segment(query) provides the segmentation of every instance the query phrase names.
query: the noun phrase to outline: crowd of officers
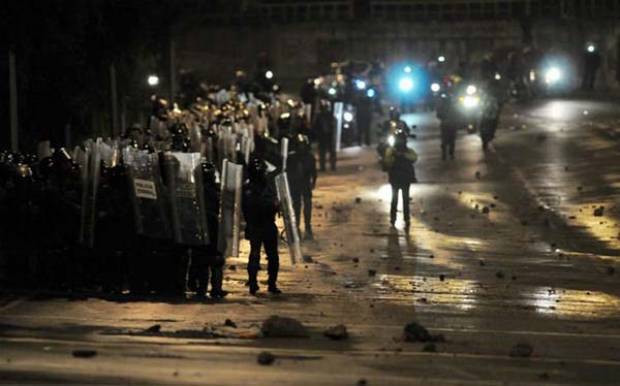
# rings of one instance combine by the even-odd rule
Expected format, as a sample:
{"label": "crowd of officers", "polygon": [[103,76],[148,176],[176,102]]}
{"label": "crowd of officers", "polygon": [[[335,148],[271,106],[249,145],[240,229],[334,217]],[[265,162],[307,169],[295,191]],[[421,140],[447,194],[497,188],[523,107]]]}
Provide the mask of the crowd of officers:
{"label": "crowd of officers", "polygon": [[[0,153],[0,215],[5,221],[0,222],[0,284],[6,288],[33,288],[63,290],[98,290],[115,293],[128,290],[134,294],[184,294],[188,289],[198,296],[209,295],[216,300],[228,294],[222,287],[225,253],[217,246],[221,198],[220,166],[217,155],[211,163],[204,157],[200,168],[210,244],[197,246],[182,245],[171,240],[142,236],[136,232],[134,209],[130,195],[132,189],[127,166],[122,161],[112,166],[102,160],[98,182],[93,246],[78,241],[84,227],[82,211],[84,205],[81,175],[84,168],[64,148],[59,147],[42,156],[4,151]],[[286,167],[295,217],[303,223],[304,239],[312,240],[312,193],[317,181],[316,159],[310,141],[317,141],[322,152],[320,170],[326,170],[325,154],[329,154],[329,165],[333,171],[336,167],[336,155],[333,146],[334,119],[329,103],[321,103],[312,120],[305,116],[303,105],[289,100],[278,100],[279,109],[259,101],[259,113],[268,123],[263,127],[254,126],[254,149],[248,158],[240,154],[236,162],[243,165],[242,214],[250,250],[247,267],[249,293],[256,294],[259,289],[257,276],[260,268],[261,247],[267,254],[268,292],[275,294],[281,293],[277,283],[279,267],[278,244],[280,236],[275,219],[281,210],[273,176],[284,168],[280,145],[284,137],[289,141]],[[164,139],[152,128],[133,127],[119,140],[124,145],[158,154],[160,167],[174,161],[168,152],[191,152],[191,134],[185,123],[166,118],[166,106],[154,102],[152,122],[167,128]],[[230,119],[251,121],[242,103],[238,102],[234,92],[228,92],[229,101],[219,104],[213,101],[201,101],[217,110],[209,123],[201,126],[202,138],[213,138],[212,144],[217,144],[217,132],[212,128]],[[193,106],[183,113],[191,113]]]}

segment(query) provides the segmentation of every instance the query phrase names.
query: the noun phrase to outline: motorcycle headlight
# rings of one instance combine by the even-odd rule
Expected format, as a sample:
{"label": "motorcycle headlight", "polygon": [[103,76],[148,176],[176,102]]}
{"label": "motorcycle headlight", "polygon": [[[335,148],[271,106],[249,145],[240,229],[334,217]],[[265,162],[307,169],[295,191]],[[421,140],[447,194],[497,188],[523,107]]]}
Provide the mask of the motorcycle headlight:
{"label": "motorcycle headlight", "polygon": [[550,67],[552,68],[547,69],[545,73],[545,83],[551,85],[556,83],[561,80],[562,74],[559,68],[555,67]]}
{"label": "motorcycle headlight", "polygon": [[351,112],[347,111],[343,113],[343,118],[345,122],[352,122],[353,120],[353,114]]}
{"label": "motorcycle headlight", "polygon": [[476,108],[479,104],[481,99],[477,96],[468,95],[462,98],[462,102],[463,106],[467,109],[471,109]]}
{"label": "motorcycle headlight", "polygon": [[468,85],[466,89],[466,94],[472,96],[470,95],[474,95],[477,91],[477,87],[474,85]]}

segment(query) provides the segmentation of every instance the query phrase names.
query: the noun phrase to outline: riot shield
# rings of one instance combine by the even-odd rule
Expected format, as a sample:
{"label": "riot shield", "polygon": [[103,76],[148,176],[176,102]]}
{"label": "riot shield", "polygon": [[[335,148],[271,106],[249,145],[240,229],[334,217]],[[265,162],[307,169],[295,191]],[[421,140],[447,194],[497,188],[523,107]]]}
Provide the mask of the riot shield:
{"label": "riot shield", "polygon": [[156,153],[150,154],[146,151],[142,151],[128,146],[123,149],[123,160],[127,168],[128,176],[130,180],[132,205],[134,210],[135,225],[137,234],[153,238],[157,238],[166,239],[171,238],[170,224],[165,208],[165,200],[162,181],[160,171],[158,155]]}
{"label": "riot shield", "polygon": [[101,152],[102,142],[102,138],[97,138],[96,142],[88,141],[86,144],[86,166],[82,171],[82,189],[81,212],[80,233],[79,242],[91,248],[94,247],[95,237],[96,213],[96,204],[100,173]]}
{"label": "riot shield", "polygon": [[208,234],[202,177],[200,153],[168,152],[164,158],[163,170],[165,174],[164,179],[168,193],[173,237],[175,242],[185,245],[206,245],[210,242]]}
{"label": "riot shield", "polygon": [[288,155],[288,151],[289,139],[283,136],[280,143],[281,147],[281,151],[282,165],[281,169],[282,171],[286,171]]}
{"label": "riot shield", "polygon": [[225,256],[237,257],[239,253],[239,249],[241,218],[241,201],[243,170],[243,166],[224,160],[222,169],[221,180],[221,198],[218,235],[218,249]]}
{"label": "riot shield", "polygon": [[335,102],[333,106],[333,114],[336,119],[336,126],[334,132],[334,140],[335,150],[338,152],[341,148],[342,128],[343,122],[344,106],[343,102]]}
{"label": "riot shield", "polygon": [[295,214],[293,208],[286,171],[277,175],[275,179],[276,188],[281,212],[283,217],[287,242],[291,259],[291,263],[294,264],[302,259],[302,255],[300,243],[300,239]]}
{"label": "riot shield", "polygon": [[42,141],[37,144],[37,152],[38,158],[39,160],[45,158],[50,157],[52,154],[51,143],[48,139],[47,141]]}

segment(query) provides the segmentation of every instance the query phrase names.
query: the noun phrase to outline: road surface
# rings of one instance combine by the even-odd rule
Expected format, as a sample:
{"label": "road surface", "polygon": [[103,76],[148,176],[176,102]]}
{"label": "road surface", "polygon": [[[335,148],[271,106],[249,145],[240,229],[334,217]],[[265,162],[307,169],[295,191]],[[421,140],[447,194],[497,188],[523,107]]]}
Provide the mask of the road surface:
{"label": "road surface", "polygon": [[[459,135],[455,161],[440,161],[437,123],[430,114],[409,114],[406,119],[419,125],[413,146],[419,154],[418,183],[412,187],[412,227],[407,234],[400,219],[395,229],[389,228],[389,187],[371,148],[349,148],[341,153],[338,172],[320,175],[315,197],[314,220],[316,241],[303,244],[307,261],[292,267],[282,245],[281,297],[247,295],[243,258],[229,260],[224,287],[232,292],[224,302],[196,301],[184,299],[6,294],[0,300],[0,383],[103,384],[296,385],[617,385],[620,381],[620,145],[617,104],[572,100],[549,100],[527,106],[506,108],[494,147],[485,154],[476,135]],[[305,324],[310,334],[304,338],[265,338],[260,335],[260,324],[271,315],[290,316]],[[414,320],[446,340],[433,344],[405,342],[403,327]],[[335,342],[322,335],[325,328],[345,323],[351,337]],[[257,354],[267,350],[277,357],[268,367],[257,364]],[[82,359],[72,356],[73,350],[93,350],[97,356]],[[161,325],[161,331],[145,331],[154,325]],[[238,327],[223,325],[230,318]]]}

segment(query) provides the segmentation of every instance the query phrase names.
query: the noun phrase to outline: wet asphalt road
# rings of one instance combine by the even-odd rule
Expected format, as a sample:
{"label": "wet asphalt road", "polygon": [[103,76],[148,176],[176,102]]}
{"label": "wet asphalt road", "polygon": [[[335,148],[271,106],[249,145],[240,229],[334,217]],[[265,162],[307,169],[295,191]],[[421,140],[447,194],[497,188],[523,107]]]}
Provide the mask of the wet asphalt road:
{"label": "wet asphalt road", "polygon": [[[368,385],[561,385],[620,384],[620,142],[617,103],[554,99],[504,110],[501,129],[491,150],[483,154],[478,135],[459,135],[456,161],[440,161],[437,123],[431,114],[406,115],[407,120],[418,125],[417,139],[411,142],[421,158],[416,168],[420,182],[412,187],[412,227],[407,234],[399,221],[395,230],[388,227],[389,185],[377,165],[374,149],[351,148],[342,152],[338,172],[321,175],[315,195],[314,221],[316,241],[304,243],[304,252],[312,259],[291,268],[283,247],[282,297],[247,296],[242,258],[229,260],[226,285],[232,294],[221,304],[180,299],[72,298],[37,295],[5,295],[0,304],[0,383],[176,384],[251,385],[355,385],[364,378]],[[272,314],[293,316],[309,327],[309,338],[259,338],[259,323]],[[446,339],[433,347],[403,341],[403,325],[415,320]],[[351,332],[348,341],[331,341],[322,336],[323,328],[343,322]],[[525,343],[534,348],[529,358],[510,357],[511,348],[518,343]],[[278,357],[272,366],[257,365],[256,355],[266,349]],[[91,359],[72,358],[74,349],[93,349],[98,355]],[[161,333],[144,333],[145,327],[161,324]],[[223,326],[226,317],[236,322],[237,328]]]}

